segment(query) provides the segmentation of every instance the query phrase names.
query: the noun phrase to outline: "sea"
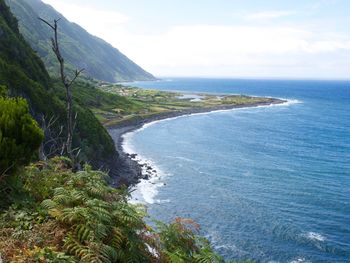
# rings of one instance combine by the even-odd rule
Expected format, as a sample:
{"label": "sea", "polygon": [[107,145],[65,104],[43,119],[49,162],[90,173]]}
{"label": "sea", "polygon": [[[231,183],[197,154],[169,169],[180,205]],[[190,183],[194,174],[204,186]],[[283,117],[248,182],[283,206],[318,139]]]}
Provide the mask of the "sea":
{"label": "sea", "polygon": [[158,172],[149,180],[141,181],[132,194],[133,202],[140,202],[146,205],[151,218],[170,222],[177,217],[192,218],[201,225],[200,233],[210,240],[214,249],[227,260],[252,260],[256,262],[350,262],[350,81],[222,79],[190,78],[170,78],[154,82],[137,82],[128,84],[142,88],[184,92],[188,98],[198,99],[197,93],[234,94],[275,97],[288,100],[286,104],[279,105],[218,111],[189,115],[150,123],[138,130],[124,135],[124,150],[130,153],[137,153],[140,162],[149,163]]}

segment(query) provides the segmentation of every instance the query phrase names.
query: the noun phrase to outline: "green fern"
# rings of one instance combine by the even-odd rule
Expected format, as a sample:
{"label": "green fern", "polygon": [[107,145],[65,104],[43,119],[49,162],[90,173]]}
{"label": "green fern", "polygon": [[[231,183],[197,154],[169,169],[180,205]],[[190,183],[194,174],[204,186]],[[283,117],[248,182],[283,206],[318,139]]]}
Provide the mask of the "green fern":
{"label": "green fern", "polygon": [[[108,186],[105,173],[94,171],[88,166],[82,171],[75,173],[71,171],[57,159],[45,164],[31,166],[29,170],[31,176],[23,177],[28,193],[35,192],[36,199],[41,201],[40,214],[45,216],[47,220],[54,222],[60,230],[60,239],[57,243],[58,251],[70,257],[74,257],[76,262],[117,263],[132,263],[137,262],[144,263],[224,263],[223,259],[213,252],[208,241],[197,236],[199,229],[199,225],[189,219],[178,218],[170,224],[156,222],[157,228],[152,228],[144,223],[144,217],[148,215],[144,206],[128,204],[128,192],[124,189],[114,189]],[[53,183],[49,180],[44,180],[43,190],[40,186],[41,178],[52,175],[61,173],[65,176],[53,175]],[[33,184],[28,181],[36,181],[38,185]],[[40,189],[38,195],[36,189]]]}

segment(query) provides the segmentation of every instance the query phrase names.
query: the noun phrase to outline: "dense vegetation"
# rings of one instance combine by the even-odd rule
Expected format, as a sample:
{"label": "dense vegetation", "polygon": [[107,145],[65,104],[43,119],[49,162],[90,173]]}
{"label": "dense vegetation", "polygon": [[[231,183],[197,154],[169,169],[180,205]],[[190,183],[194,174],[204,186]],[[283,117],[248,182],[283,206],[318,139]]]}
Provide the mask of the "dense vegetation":
{"label": "dense vegetation", "polygon": [[0,93],[0,176],[13,171],[19,166],[28,164],[33,154],[39,147],[43,138],[43,133],[29,113],[27,101],[20,98],[9,98],[1,97]]}
{"label": "dense vegetation", "polygon": [[26,39],[37,52],[43,60],[49,72],[56,72],[57,64],[54,56],[51,51],[51,44],[50,40],[51,34],[50,30],[37,19],[39,16],[49,21],[60,18],[60,32],[59,36],[63,55],[71,68],[84,68],[88,76],[101,80],[111,82],[141,80],[153,80],[154,78],[151,74],[145,71],[112,46],[101,39],[91,35],[78,25],[70,22],[50,6],[45,4],[39,0],[6,0],[12,11],[19,21],[20,25],[20,30]]}
{"label": "dense vegetation", "polygon": [[72,172],[69,159],[55,158],[47,162],[40,162],[29,166],[15,175],[17,188],[17,197],[14,197],[12,205],[0,214],[0,251],[4,262],[154,262],[170,262],[179,263],[196,262],[200,263],[225,262],[212,251],[207,240],[196,235],[200,227],[191,220],[178,218],[170,224],[157,223],[157,227],[153,228],[145,223],[143,219],[146,215],[144,208],[127,202],[127,191],[109,187],[106,182],[107,175],[98,171],[94,171],[87,165],[83,171],[77,172]]}
{"label": "dense vegetation", "polygon": [[[42,62],[25,41],[18,30],[17,21],[11,14],[8,9],[3,0],[0,1],[0,85],[6,86],[9,90],[8,94],[12,97],[22,97],[28,100],[30,112],[42,128],[51,118],[56,120],[50,129],[45,130],[45,150],[48,155],[55,155],[62,142],[62,136],[66,134],[64,129],[66,112],[65,107],[65,98],[59,94],[64,94],[64,88],[51,80]],[[92,163],[94,167],[99,168],[113,159],[116,154],[113,141],[91,111],[84,106],[78,98],[74,110],[78,115],[75,133],[74,143],[74,147],[79,147],[81,151],[80,157],[82,162],[88,162]]]}

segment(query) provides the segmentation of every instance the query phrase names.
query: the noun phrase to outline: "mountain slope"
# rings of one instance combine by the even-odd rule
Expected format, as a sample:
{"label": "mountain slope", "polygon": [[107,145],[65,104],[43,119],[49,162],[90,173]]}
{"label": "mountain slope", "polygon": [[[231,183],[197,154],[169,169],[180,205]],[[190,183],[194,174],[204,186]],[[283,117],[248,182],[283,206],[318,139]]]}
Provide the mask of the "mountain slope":
{"label": "mountain slope", "polygon": [[64,16],[48,5],[39,0],[6,0],[11,9],[12,13],[18,18],[21,32],[25,38],[38,53],[43,60],[49,72],[55,72],[57,64],[51,50],[51,41],[52,31],[44,24],[37,19],[41,17],[49,21],[60,18],[59,27],[59,38],[63,55],[68,63],[70,68],[85,68],[85,74],[99,80],[111,82],[143,80],[154,80],[155,78],[149,73],[145,71],[108,43],[97,37],[93,36],[77,24],[69,22]]}
{"label": "mountain slope", "polygon": [[[58,84],[54,84],[50,78],[41,60],[26,42],[19,32],[16,19],[10,12],[4,1],[0,0],[0,85],[5,86],[9,89],[9,96],[16,97],[18,96],[26,98],[30,106],[30,111],[32,115],[42,127],[42,118],[44,117],[48,120],[51,118],[57,118],[56,124],[52,126],[52,130],[45,132],[46,149],[46,153],[54,153],[51,147],[60,148],[61,144],[64,139],[65,131],[57,138],[62,125],[64,129],[66,114],[64,95],[61,99],[59,94],[64,94],[64,88]],[[74,146],[81,148],[81,160],[93,164],[95,168],[99,168],[104,165],[110,166],[105,168],[111,169],[115,162],[116,154],[114,143],[108,133],[95,117],[92,112],[75,98],[76,103],[74,109],[77,114],[77,124],[74,136]],[[53,138],[57,143],[53,146]]]}

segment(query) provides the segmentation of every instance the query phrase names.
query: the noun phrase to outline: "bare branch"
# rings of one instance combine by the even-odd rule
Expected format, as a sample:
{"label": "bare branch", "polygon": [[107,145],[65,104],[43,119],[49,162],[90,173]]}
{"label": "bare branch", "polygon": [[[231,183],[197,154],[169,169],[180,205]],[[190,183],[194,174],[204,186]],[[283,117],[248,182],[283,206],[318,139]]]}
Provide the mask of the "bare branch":
{"label": "bare branch", "polygon": [[79,76],[85,69],[83,68],[84,69],[77,70],[75,71],[75,75],[71,81],[69,82],[68,86],[70,87]]}
{"label": "bare branch", "polygon": [[63,143],[62,146],[60,153],[61,157],[62,155],[63,157],[64,153],[66,147],[66,143]]}
{"label": "bare branch", "polygon": [[51,127],[52,126],[56,123],[59,118],[60,117],[56,116],[58,117],[52,116],[49,121],[47,125],[47,129],[50,129]]}
{"label": "bare branch", "polygon": [[76,148],[72,150],[73,154],[75,152],[77,152],[75,155],[77,158],[81,151],[81,148],[79,147]]}
{"label": "bare branch", "polygon": [[[46,160],[53,154],[57,154],[59,146],[62,144],[63,138],[61,135],[63,131],[63,126],[60,126],[60,130],[57,134],[55,130],[54,134],[51,129],[53,125],[55,125],[59,118],[59,116],[54,116],[54,115],[49,119],[44,115],[42,115],[41,127],[44,132],[45,136],[47,139],[43,142],[42,143],[39,150],[39,155],[41,160]],[[47,149],[49,146],[49,150]]]}
{"label": "bare branch", "polygon": [[76,123],[78,122],[76,122],[78,114],[79,113],[76,113],[73,121],[73,131],[74,131],[76,127]]}
{"label": "bare branch", "polygon": [[49,22],[44,19],[40,17],[37,18],[46,24],[54,30],[55,30],[55,27],[49,23]]}

